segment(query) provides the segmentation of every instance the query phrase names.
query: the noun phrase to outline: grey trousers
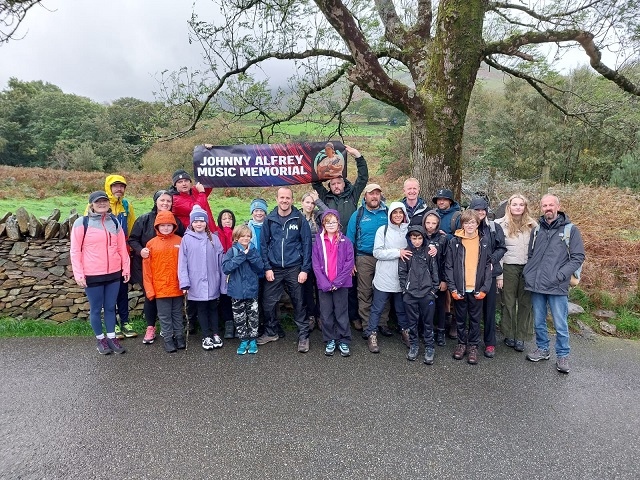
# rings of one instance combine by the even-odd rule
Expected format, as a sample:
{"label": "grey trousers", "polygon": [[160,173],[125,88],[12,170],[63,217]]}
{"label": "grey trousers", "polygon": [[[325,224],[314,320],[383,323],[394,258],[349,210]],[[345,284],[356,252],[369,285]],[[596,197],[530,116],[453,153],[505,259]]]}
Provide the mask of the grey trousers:
{"label": "grey trousers", "polygon": [[180,337],[183,336],[183,296],[178,297],[156,298],[156,303],[159,321],[161,326],[161,333],[164,338]]}

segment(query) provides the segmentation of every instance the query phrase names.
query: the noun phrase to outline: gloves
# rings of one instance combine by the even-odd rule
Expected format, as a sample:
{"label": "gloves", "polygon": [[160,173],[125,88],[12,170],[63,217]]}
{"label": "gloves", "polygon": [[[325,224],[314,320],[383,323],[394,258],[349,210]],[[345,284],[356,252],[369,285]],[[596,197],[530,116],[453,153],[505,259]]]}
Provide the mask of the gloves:
{"label": "gloves", "polygon": [[457,291],[453,291],[452,293],[451,291],[451,295],[454,300],[464,300],[464,296],[459,294]]}
{"label": "gloves", "polygon": [[485,298],[486,297],[486,293],[484,292],[478,292],[474,294],[474,296],[477,300],[481,300]]}

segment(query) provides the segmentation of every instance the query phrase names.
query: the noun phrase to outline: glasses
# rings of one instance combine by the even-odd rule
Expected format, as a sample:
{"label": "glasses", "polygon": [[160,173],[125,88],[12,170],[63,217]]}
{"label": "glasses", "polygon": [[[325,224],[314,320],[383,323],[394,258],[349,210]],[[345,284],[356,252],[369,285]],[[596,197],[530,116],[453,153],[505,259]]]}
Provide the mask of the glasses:
{"label": "glasses", "polygon": [[338,222],[336,221],[329,221],[331,222],[326,222],[325,225],[329,225],[333,226],[334,225],[338,225]]}

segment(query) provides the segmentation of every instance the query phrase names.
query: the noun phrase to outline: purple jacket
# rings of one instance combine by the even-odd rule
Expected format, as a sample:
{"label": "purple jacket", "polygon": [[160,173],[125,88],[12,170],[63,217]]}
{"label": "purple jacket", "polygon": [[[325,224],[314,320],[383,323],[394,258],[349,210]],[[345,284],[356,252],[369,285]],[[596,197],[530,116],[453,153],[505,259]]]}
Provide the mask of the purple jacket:
{"label": "purple jacket", "polygon": [[226,294],[227,290],[226,277],[223,272],[222,267],[223,247],[216,234],[212,234],[210,242],[205,232],[198,233],[189,228],[185,232],[180,246],[178,264],[178,276],[181,290],[188,289],[188,299],[195,301],[204,301],[216,299],[222,293]]}
{"label": "purple jacket", "polygon": [[323,230],[316,235],[316,239],[312,246],[312,264],[315,275],[318,288],[322,291],[327,292],[331,291],[332,287],[341,288],[347,288],[352,286],[352,272],[354,264],[354,255],[352,243],[344,234],[338,232],[339,238],[337,256],[337,264],[338,268],[337,275],[333,282],[330,282],[327,276],[325,265],[325,256]]}

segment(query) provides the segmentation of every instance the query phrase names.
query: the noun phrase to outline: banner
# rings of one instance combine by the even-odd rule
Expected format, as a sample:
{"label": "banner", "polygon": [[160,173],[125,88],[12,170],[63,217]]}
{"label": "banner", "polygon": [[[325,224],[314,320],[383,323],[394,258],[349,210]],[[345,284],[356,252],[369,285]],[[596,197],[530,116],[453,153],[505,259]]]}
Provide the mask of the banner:
{"label": "banner", "polygon": [[259,187],[301,184],[327,180],[337,177],[346,177],[347,172],[346,161],[347,156],[345,146],[340,142],[305,142],[303,143],[248,145],[218,146],[207,147],[200,145],[195,147],[193,157],[195,179],[207,187]]}

